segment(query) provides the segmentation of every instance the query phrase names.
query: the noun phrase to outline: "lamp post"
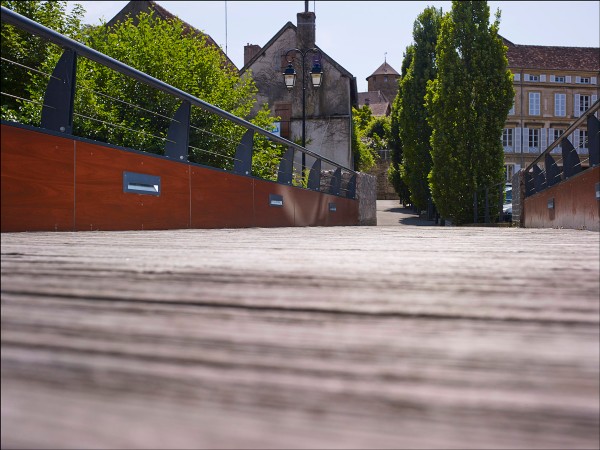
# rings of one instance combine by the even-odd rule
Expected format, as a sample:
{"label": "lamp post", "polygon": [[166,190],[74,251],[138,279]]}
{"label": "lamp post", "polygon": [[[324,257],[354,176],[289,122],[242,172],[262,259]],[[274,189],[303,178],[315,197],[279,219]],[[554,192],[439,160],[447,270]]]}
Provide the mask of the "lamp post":
{"label": "lamp post", "polygon": [[[305,58],[307,54],[311,53],[314,55],[313,62],[313,66],[310,72],[312,84],[314,88],[319,88],[321,84],[323,72],[321,66],[322,53],[316,48],[303,50],[296,48],[287,51],[286,58],[288,65],[283,73],[285,85],[290,92],[294,87],[296,79],[296,72],[292,63],[294,57],[289,55],[293,52],[301,54],[302,74],[302,147],[306,147],[306,75]],[[302,177],[306,167],[305,154],[303,151],[302,156]]]}

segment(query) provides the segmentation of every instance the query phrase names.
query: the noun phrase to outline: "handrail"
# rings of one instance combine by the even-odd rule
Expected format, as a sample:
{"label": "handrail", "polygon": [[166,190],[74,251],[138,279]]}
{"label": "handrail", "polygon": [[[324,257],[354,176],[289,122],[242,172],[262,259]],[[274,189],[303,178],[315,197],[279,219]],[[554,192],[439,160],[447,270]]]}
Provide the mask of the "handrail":
{"label": "handrail", "polygon": [[356,172],[293,142],[267,131],[260,127],[219,108],[198,98],[119,61],[84,45],[11,10],[1,5],[1,21],[17,27],[32,34],[42,37],[66,49],[73,50],[78,54],[157,89],[217,115],[265,136],[272,141],[294,148],[310,156],[355,174]]}
{"label": "handrail", "polygon": [[562,136],[568,136],[584,122],[590,114],[593,114],[600,109],[600,99],[598,99],[592,106],[583,113],[582,113],[580,117],[567,128],[564,132],[560,139],[557,139],[549,146],[531,163],[525,168],[525,172],[529,172],[538,162],[540,162],[545,155],[549,153],[556,147],[560,145],[563,138]]}

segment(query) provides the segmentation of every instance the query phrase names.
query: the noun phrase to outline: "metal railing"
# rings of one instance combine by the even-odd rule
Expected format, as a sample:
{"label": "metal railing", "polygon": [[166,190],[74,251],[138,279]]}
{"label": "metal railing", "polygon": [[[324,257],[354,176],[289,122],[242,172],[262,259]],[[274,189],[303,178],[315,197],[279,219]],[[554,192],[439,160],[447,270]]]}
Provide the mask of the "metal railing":
{"label": "metal railing", "polygon": [[[560,137],[553,142],[530,164],[524,169],[525,185],[525,198],[542,191],[581,172],[586,162],[591,167],[600,164],[600,122],[597,116],[600,109],[600,100],[597,100],[591,107],[581,114],[579,118],[569,126]],[[573,142],[568,139],[583,123],[587,123],[587,139],[588,159],[581,160],[577,151],[586,147],[578,142]],[[556,161],[551,153],[554,149],[561,149],[561,155]]]}
{"label": "metal railing", "polygon": [[[40,73],[49,77],[43,102],[37,102],[41,107],[40,127],[63,134],[72,135],[74,117],[103,125],[103,120],[89,115],[86,111],[74,112],[75,90],[83,86],[77,86],[77,58],[83,57],[181,101],[172,118],[100,92],[93,93],[125,104],[130,107],[161,117],[168,123],[167,136],[156,136],[141,130],[133,130],[121,124],[110,123],[111,127],[121,128],[127,131],[148,134],[150,139],[164,140],[164,156],[177,160],[188,162],[190,149],[230,160],[233,172],[245,176],[253,176],[254,134],[259,135],[268,141],[284,148],[276,172],[277,183],[293,185],[348,198],[356,198],[356,172],[284,138],[279,136],[147,74],[129,66],[6,8],[1,6],[1,21],[58,45],[64,51],[51,75],[34,68],[23,66],[28,70]],[[206,133],[216,139],[232,140],[208,129],[195,126],[190,121],[193,106],[246,130],[240,140],[228,143],[236,146],[234,156],[220,153],[216,145],[212,148],[198,148],[190,144],[190,133]],[[304,173],[294,169],[298,164],[295,160],[296,151],[315,159],[312,168]],[[26,102],[37,103],[14,93],[2,92],[2,95]],[[2,64],[23,65],[3,57]],[[332,167],[331,175],[322,169],[323,164]]]}

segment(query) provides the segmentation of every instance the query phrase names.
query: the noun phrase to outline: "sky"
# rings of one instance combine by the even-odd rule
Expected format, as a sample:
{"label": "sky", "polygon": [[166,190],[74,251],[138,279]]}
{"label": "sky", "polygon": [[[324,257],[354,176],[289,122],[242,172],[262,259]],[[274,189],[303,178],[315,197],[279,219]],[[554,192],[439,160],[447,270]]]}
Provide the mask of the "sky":
{"label": "sky", "polygon": [[[319,47],[356,77],[359,92],[367,91],[367,78],[386,60],[399,73],[406,46],[412,42],[412,28],[417,15],[428,6],[435,6],[445,12],[451,9],[451,1],[309,1],[309,10],[316,13],[316,42]],[[263,46],[289,21],[296,25],[296,13],[304,11],[305,1],[158,1],[159,4],[186,22],[210,35],[223,49],[238,68],[242,68],[244,47],[248,43]],[[600,47],[600,1],[489,1],[492,16],[499,7],[501,11],[500,34],[514,44],[593,47]],[[81,1],[67,3],[69,7],[78,2],[86,9],[85,23],[98,24],[102,18],[108,21],[126,5],[128,1]]]}

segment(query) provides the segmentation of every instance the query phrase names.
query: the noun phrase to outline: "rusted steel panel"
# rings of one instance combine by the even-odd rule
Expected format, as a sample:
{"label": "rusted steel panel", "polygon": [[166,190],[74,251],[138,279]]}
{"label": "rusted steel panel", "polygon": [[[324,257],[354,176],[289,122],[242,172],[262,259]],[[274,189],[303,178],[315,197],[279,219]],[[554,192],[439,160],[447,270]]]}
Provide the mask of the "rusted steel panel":
{"label": "rusted steel panel", "polygon": [[17,231],[72,231],[74,224],[74,140],[6,125],[1,126],[1,228],[2,232]]}
{"label": "rusted steel panel", "polygon": [[260,227],[291,227],[295,225],[295,214],[296,194],[299,190],[296,188],[262,180],[254,180],[254,204],[255,226]]}
{"label": "rusted steel panel", "polygon": [[600,230],[600,203],[595,196],[595,186],[600,180],[600,166],[584,170],[579,174],[561,183],[525,199],[524,203],[525,219],[525,228],[562,228]]}
{"label": "rusted steel panel", "polygon": [[[140,230],[190,228],[190,220],[189,165],[169,161],[151,156],[78,141],[76,145],[77,170],[76,175],[76,229],[81,231],[102,230]],[[124,192],[124,172],[152,177],[160,177],[160,191],[158,195],[150,195],[142,190],[138,192]]]}
{"label": "rusted steel panel", "polygon": [[300,190],[296,189],[294,192],[295,203],[294,218],[294,222],[296,226],[325,226],[327,221],[327,204],[329,196],[310,190]]}
{"label": "rusted steel panel", "polygon": [[254,223],[253,198],[253,190],[254,180],[247,177],[196,166],[191,166],[191,228],[239,228],[252,227]]}
{"label": "rusted steel panel", "polygon": [[192,228],[225,228],[352,225],[358,224],[358,201],[289,186],[195,165],[171,161],[154,155],[120,149],[75,138],[66,138],[23,128],[2,125],[2,231],[53,231],[136,230]]}

